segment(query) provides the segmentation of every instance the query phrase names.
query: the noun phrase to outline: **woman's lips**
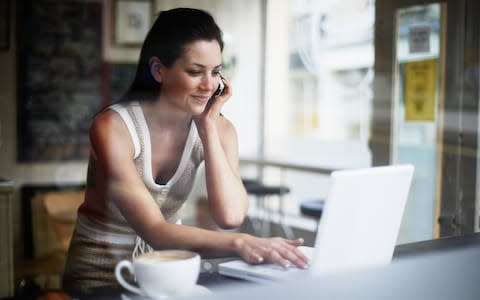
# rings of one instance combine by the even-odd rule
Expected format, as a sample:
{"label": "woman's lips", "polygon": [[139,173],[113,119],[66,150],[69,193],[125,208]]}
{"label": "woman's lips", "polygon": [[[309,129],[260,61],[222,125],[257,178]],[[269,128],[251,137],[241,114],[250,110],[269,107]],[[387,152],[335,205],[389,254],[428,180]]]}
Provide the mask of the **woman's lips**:
{"label": "woman's lips", "polygon": [[208,101],[210,98],[210,96],[193,96],[193,97],[197,102],[204,103],[208,102]]}

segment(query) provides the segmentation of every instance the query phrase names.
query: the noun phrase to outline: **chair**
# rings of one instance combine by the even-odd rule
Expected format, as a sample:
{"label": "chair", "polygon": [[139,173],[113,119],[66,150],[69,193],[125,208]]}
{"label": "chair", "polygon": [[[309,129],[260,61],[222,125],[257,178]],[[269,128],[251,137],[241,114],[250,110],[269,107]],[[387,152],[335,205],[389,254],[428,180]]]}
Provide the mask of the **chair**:
{"label": "chair", "polygon": [[[18,285],[18,289],[26,289],[23,286],[30,282],[30,284],[36,284],[43,289],[56,289],[61,288],[61,275],[65,266],[66,256],[76,220],[77,209],[83,201],[84,195],[84,191],[56,191],[52,192],[41,193],[35,196],[35,201],[40,204],[35,208],[42,210],[40,218],[47,218],[44,221],[38,220],[34,224],[39,227],[32,230],[41,232],[37,233],[44,236],[36,239],[38,244],[34,244],[38,251],[38,255],[30,259],[20,261],[15,264],[15,280]],[[50,235],[46,230],[53,230],[53,236],[56,240],[54,246],[50,245],[42,245],[46,243],[51,244]],[[46,223],[46,227],[42,227],[42,223]]]}
{"label": "chair", "polygon": [[317,225],[321,218],[323,211],[325,203],[325,199],[313,199],[311,200],[307,200],[301,203],[300,206],[300,210],[302,215],[315,219],[317,221]]}
{"label": "chair", "polygon": [[276,198],[279,202],[279,207],[278,211],[280,218],[280,225],[287,238],[293,238],[293,233],[290,227],[285,224],[283,218],[284,211],[283,210],[283,196],[289,193],[291,191],[288,187],[280,185],[278,186],[266,185],[256,180],[243,178],[242,181],[248,194],[254,196],[256,199],[256,203],[257,213],[261,211],[264,216],[255,216],[261,220],[256,220],[253,222],[254,232],[261,236],[270,236],[270,223],[273,221],[270,214],[271,210],[267,202],[272,199]]}
{"label": "chair", "polygon": [[57,192],[47,193],[44,198],[44,205],[50,222],[63,251],[67,253],[74,229],[77,217],[77,211],[84,199],[84,191],[65,191],[63,192]]}

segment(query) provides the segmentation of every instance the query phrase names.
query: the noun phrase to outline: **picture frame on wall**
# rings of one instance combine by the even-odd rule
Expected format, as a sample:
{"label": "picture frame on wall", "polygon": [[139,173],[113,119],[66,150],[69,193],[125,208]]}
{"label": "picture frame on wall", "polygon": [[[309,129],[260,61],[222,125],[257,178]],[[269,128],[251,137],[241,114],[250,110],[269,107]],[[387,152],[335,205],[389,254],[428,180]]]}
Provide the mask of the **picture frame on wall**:
{"label": "picture frame on wall", "polygon": [[113,31],[114,35],[113,39],[116,45],[131,46],[140,46],[149,30],[152,20],[152,2],[149,0],[114,0],[114,18]]}
{"label": "picture frame on wall", "polygon": [[0,49],[1,51],[5,51],[9,49],[10,43],[10,0],[0,0]]}

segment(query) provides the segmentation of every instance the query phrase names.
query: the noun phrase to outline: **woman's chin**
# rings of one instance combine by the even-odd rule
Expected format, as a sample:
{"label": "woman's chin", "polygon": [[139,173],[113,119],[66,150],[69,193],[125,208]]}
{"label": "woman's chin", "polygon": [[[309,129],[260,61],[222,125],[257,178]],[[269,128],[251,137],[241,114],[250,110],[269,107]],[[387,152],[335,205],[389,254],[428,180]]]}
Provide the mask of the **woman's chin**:
{"label": "woman's chin", "polygon": [[206,107],[207,106],[203,106],[201,107],[196,107],[192,109],[192,115],[195,116],[200,116],[204,111]]}
{"label": "woman's chin", "polygon": [[202,103],[198,102],[194,102],[190,103],[188,108],[190,112],[193,116],[197,116],[202,114],[205,110],[207,106],[208,102],[209,101]]}

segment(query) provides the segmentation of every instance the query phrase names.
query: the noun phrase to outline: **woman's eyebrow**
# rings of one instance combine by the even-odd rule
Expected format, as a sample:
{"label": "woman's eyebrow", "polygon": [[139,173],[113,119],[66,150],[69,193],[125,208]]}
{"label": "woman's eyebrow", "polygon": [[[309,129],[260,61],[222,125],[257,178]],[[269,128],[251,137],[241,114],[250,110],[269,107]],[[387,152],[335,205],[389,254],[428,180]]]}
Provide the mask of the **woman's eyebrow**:
{"label": "woman's eyebrow", "polygon": [[[202,64],[198,63],[192,63],[192,65],[202,68],[206,68],[206,66]],[[216,66],[215,65],[214,69],[221,68],[223,64],[220,64]]]}

